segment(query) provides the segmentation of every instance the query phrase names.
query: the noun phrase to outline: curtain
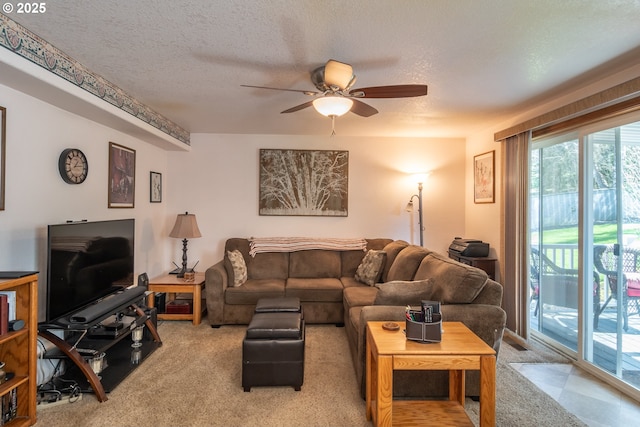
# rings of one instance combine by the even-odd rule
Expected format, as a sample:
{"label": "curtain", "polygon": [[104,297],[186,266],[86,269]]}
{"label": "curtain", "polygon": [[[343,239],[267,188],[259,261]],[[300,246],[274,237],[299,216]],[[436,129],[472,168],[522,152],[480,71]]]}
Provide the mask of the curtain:
{"label": "curtain", "polygon": [[527,231],[528,215],[528,164],[531,135],[529,131],[501,140],[503,164],[503,201],[502,212],[504,220],[504,226],[502,230],[501,242],[502,252],[499,259],[504,260],[502,273],[504,290],[503,306],[507,314],[507,328],[526,339],[528,334],[527,320],[528,290],[528,235]]}

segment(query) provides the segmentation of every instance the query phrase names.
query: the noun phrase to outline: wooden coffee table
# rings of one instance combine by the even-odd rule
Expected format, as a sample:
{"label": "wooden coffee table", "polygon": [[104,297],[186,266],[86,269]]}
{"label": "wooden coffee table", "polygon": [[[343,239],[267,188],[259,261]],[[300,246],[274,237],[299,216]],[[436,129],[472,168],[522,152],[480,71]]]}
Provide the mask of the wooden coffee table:
{"label": "wooden coffee table", "polygon": [[[168,274],[153,278],[149,281],[148,290],[155,293],[164,292],[167,294],[167,302],[174,298],[175,294],[182,293],[192,294],[192,313],[178,314],[162,313],[158,313],[158,319],[163,320],[192,320],[194,325],[199,325],[201,322],[203,306],[201,301],[202,293],[202,289],[205,284],[205,275],[203,271],[202,273],[195,273],[195,279],[192,281],[187,281],[183,278],[179,278],[174,274]],[[147,305],[153,308],[155,300],[153,294],[148,297]]]}
{"label": "wooden coffee table", "polygon": [[[373,421],[374,426],[412,425],[463,426],[474,426],[464,409],[465,391],[465,370],[480,370],[480,426],[487,427],[495,425],[495,368],[496,362],[495,351],[460,322],[443,322],[442,342],[428,344],[407,340],[403,331],[405,323],[399,322],[400,330],[389,331],[382,328],[383,322],[367,322],[366,376],[366,418]],[[393,401],[393,370],[449,370],[449,400],[401,400]]]}

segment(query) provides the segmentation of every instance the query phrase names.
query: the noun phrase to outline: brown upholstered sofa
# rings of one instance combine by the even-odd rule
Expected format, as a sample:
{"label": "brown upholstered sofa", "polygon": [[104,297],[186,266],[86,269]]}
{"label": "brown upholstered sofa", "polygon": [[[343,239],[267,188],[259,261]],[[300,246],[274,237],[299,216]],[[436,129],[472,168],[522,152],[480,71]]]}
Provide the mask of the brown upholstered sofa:
{"label": "brown upholstered sofa", "polygon": [[[345,286],[363,285],[353,280],[355,273],[365,254],[363,250],[347,251],[317,250],[298,251],[288,253],[275,252],[259,253],[254,256],[250,256],[250,240],[243,238],[229,238],[225,244],[224,259],[220,261],[206,270],[206,295],[208,318],[212,327],[228,324],[248,324],[251,320],[255,305],[260,298],[289,296],[299,297],[303,306],[306,323],[327,323],[344,324],[343,300],[343,290]],[[241,253],[246,264],[247,280],[240,286],[233,286],[234,272],[227,253],[236,250]],[[367,239],[367,249],[381,249],[393,240],[390,239]]]}
{"label": "brown upholstered sofa", "polygon": [[[461,321],[489,345],[498,351],[507,317],[501,306],[503,286],[488,278],[484,271],[452,260],[445,256],[422,247],[390,239],[367,239],[367,252],[384,251],[379,277],[373,287],[356,279],[356,272],[365,257],[365,250],[308,250],[292,252],[259,253],[252,257],[249,253],[249,239],[232,238],[225,241],[225,258],[206,270],[206,300],[209,322],[213,328],[228,324],[249,324],[255,307],[259,298],[290,296],[299,297],[303,307],[306,324],[327,323],[344,324],[357,378],[364,398],[366,321],[387,320],[404,322],[406,304],[419,305],[421,299],[436,300],[442,303],[443,321]],[[448,396],[448,372],[424,372],[402,371],[394,373],[394,394],[399,397]],[[246,269],[246,278],[240,279],[241,285],[233,286],[238,274],[229,258],[229,251],[241,256]],[[478,373],[470,370],[466,375],[466,391],[468,396],[478,396]]]}

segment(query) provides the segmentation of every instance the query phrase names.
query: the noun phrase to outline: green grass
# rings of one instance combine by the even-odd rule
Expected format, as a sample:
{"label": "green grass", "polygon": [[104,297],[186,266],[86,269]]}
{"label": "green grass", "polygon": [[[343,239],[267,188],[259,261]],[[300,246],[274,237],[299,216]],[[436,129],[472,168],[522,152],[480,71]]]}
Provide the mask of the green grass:
{"label": "green grass", "polygon": [[[561,228],[543,231],[543,240],[545,244],[578,244],[578,227]],[[594,243],[599,244],[615,243],[617,240],[617,229],[616,224],[598,224],[593,227],[594,239]],[[640,237],[640,224],[623,224],[623,234],[633,236],[637,238]],[[535,233],[531,237],[538,237]]]}

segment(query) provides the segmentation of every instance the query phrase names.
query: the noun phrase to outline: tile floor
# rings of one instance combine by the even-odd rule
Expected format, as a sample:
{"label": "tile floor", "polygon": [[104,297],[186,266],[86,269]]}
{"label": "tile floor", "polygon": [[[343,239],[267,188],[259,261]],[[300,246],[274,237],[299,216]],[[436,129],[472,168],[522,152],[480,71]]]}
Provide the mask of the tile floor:
{"label": "tile floor", "polygon": [[570,412],[574,414],[590,427],[600,427],[609,426],[613,427],[639,425],[640,413],[640,403],[635,401],[586,372],[570,364],[546,364],[510,363],[513,367],[537,386],[557,401]]}

